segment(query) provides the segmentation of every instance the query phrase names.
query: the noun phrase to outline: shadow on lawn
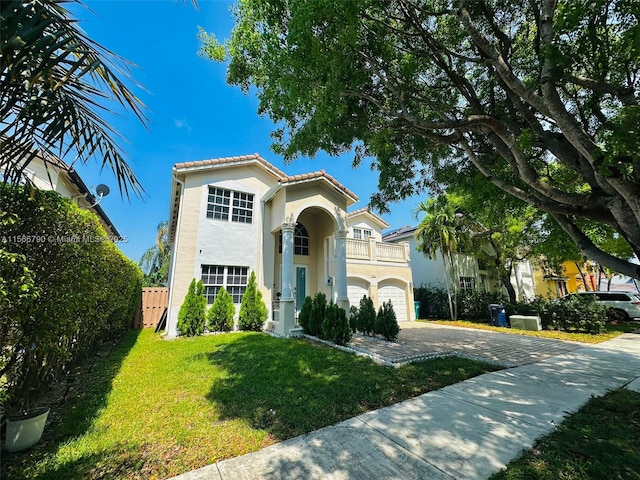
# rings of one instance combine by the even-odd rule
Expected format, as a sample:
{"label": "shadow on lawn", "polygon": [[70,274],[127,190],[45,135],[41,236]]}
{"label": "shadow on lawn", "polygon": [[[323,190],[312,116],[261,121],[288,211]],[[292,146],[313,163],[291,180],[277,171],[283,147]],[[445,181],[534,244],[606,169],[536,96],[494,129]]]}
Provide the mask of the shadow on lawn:
{"label": "shadow on lawn", "polygon": [[[116,343],[105,343],[90,356],[73,368],[70,375],[60,380],[49,393],[45,400],[51,409],[46,427],[41,441],[31,449],[22,452],[10,453],[3,451],[0,472],[0,478],[24,478],[23,471],[41,461],[45,461],[48,456],[54,455],[61,445],[73,438],[80,436],[89,430],[98,413],[106,404],[107,397],[112,389],[112,381],[118,373],[124,360],[134,346],[140,334],[140,330],[130,330]],[[57,470],[51,471],[47,470],[46,474],[38,476],[39,479],[59,479],[85,478],[86,469],[101,461],[95,455],[90,457],[82,457]],[[106,452],[99,457],[108,457],[113,455]]]}
{"label": "shadow on lawn", "polygon": [[304,340],[275,338],[262,334],[241,337],[223,345],[214,352],[205,354],[209,362],[227,371],[227,377],[214,383],[207,398],[216,403],[222,419],[235,418],[245,419],[253,428],[267,431],[277,440],[284,440],[358,415],[367,411],[389,405],[496,368],[459,358],[435,359],[424,365],[409,365],[397,368],[377,366],[368,358],[360,357]]}

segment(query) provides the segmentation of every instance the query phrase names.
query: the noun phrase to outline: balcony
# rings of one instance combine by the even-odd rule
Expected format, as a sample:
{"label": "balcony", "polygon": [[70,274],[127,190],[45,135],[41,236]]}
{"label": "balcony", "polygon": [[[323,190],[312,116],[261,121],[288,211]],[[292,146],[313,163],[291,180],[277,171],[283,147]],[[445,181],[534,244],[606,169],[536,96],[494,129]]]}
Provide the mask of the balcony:
{"label": "balcony", "polygon": [[408,244],[403,243],[399,244],[382,242],[378,242],[373,239],[365,240],[361,240],[346,238],[346,253],[347,259],[396,263],[408,263],[409,257]]}

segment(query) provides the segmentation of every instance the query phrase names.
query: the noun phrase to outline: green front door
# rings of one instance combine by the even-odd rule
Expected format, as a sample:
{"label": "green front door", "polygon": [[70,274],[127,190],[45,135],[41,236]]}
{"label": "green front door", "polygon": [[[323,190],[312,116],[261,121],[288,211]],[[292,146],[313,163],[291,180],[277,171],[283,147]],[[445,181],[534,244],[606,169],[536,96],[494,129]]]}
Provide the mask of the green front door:
{"label": "green front door", "polygon": [[307,280],[308,275],[307,274],[308,266],[304,265],[295,265],[295,299],[296,311],[300,311],[307,295],[307,291],[308,287]]}

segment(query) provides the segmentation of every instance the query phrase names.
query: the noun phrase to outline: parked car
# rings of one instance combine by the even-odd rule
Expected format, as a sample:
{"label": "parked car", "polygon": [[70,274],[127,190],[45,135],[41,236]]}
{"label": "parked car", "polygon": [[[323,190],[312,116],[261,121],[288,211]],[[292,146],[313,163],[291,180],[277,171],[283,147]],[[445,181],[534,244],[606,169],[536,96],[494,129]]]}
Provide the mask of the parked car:
{"label": "parked car", "polygon": [[635,292],[613,291],[596,291],[594,292],[579,292],[566,295],[564,298],[575,296],[595,296],[598,302],[613,308],[613,316],[612,320],[621,321],[626,321],[635,318],[640,318],[640,294]]}

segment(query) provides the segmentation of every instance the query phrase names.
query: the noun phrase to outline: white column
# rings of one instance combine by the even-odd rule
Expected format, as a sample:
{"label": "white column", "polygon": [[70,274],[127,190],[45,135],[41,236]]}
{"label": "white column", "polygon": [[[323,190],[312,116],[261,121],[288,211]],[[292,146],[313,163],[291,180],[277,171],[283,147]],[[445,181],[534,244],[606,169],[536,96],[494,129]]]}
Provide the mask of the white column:
{"label": "white column", "polygon": [[346,256],[346,244],[347,230],[341,230],[336,232],[335,231],[336,247],[336,276],[337,298],[337,302],[338,306],[344,309],[348,312],[349,308],[349,303],[347,291],[347,279]]}
{"label": "white column", "polygon": [[277,328],[278,333],[283,334],[288,334],[291,329],[295,328],[295,312],[293,292],[294,272],[293,260],[294,252],[294,239],[295,223],[286,223],[281,225],[282,235],[282,264],[281,287],[282,295],[280,301],[280,316]]}

